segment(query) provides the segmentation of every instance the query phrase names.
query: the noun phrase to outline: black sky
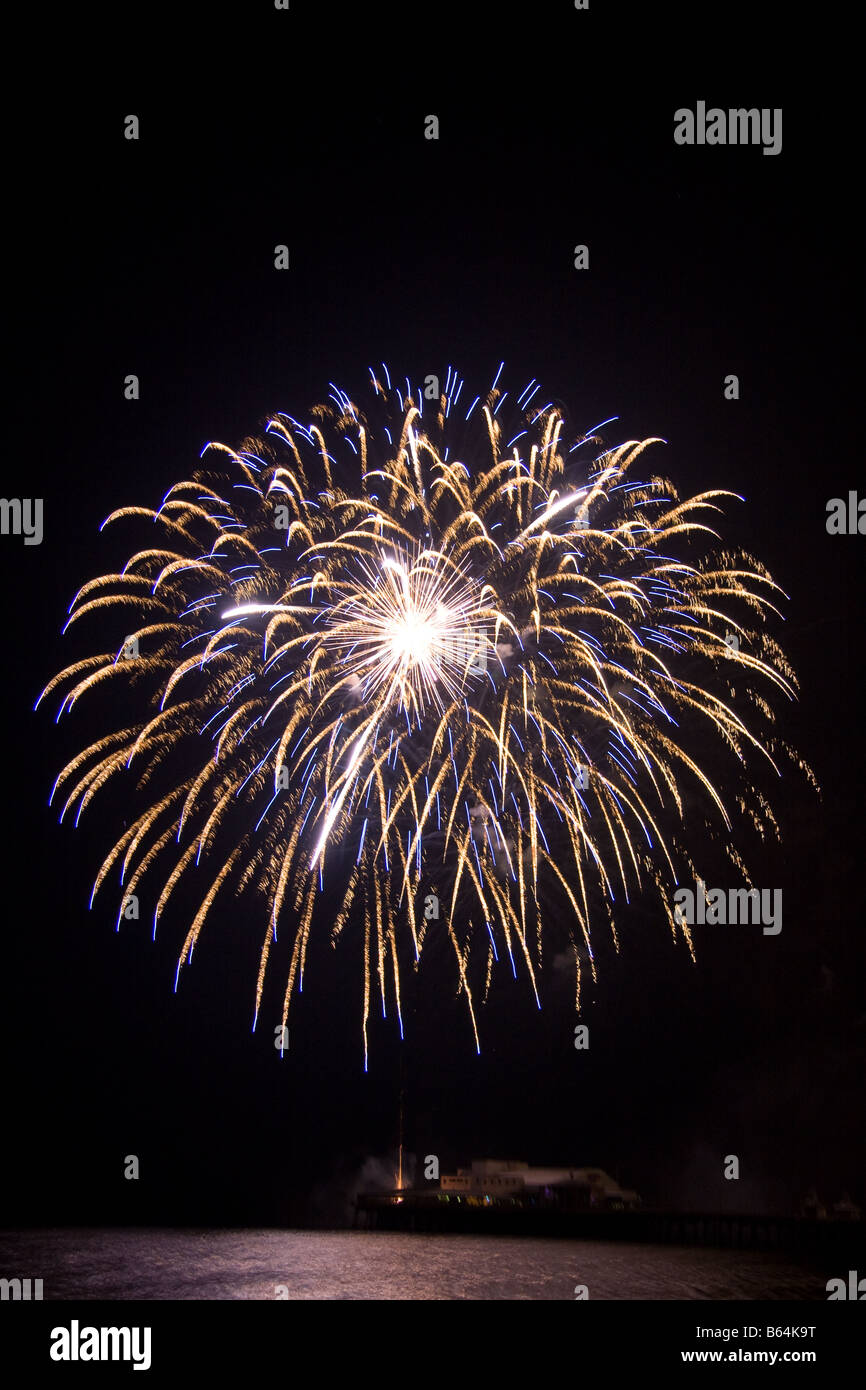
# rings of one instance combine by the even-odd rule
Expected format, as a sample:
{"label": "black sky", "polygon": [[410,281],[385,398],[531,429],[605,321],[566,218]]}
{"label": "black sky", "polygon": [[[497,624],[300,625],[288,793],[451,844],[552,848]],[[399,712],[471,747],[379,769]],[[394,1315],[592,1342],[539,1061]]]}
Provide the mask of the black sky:
{"label": "black sky", "polygon": [[[0,537],[6,607],[3,1011],[5,1082],[0,1221],[296,1221],[333,1214],[332,1192],[397,1145],[397,1095],[403,1066],[409,1146],[450,1166],[484,1154],[603,1165],[652,1200],[787,1209],[805,1188],[866,1198],[861,1086],[866,1039],[862,873],[863,537],[826,534],[826,501],[864,484],[854,416],[862,398],[862,276],[854,221],[854,93],[817,60],[802,79],[814,37],[768,6],[766,35],[728,11],[723,53],[674,11],[642,6],[639,17],[593,1],[590,14],[544,4],[516,21],[492,6],[477,31],[454,9],[338,13],[319,6],[211,12],[187,32],[151,15],[134,41],[105,21],[69,30],[70,63],[55,62],[23,96],[11,172],[16,191],[8,277],[16,291],[2,495],[44,497],[44,544]],[[362,1073],[358,952],[324,953],[292,1025],[290,1053],[280,1062],[268,1034],[249,1034],[260,928],[250,900],[225,918],[175,996],[176,938],[152,941],[144,921],[116,935],[111,906],[87,912],[90,885],[109,844],[111,808],[59,828],[47,794],[78,734],[31,707],[43,685],[68,658],[59,627],[79,585],[120,558],[97,527],[117,505],[158,502],[211,438],[235,444],[274,410],[304,411],[334,380],[352,394],[381,360],[415,379],[453,364],[480,391],[503,361],[515,384],[537,376],[583,429],[616,414],[621,438],[664,436],[667,470],[685,493],[718,486],[743,494],[728,533],[757,553],[790,596],[783,637],[803,690],[784,727],[819,776],[821,800],[791,777],[779,798],[785,846],[754,860],[756,881],[784,888],[784,932],[774,940],[748,929],[700,939],[697,965],[640,906],[623,923],[621,955],[602,947],[599,985],[591,991],[589,1053],[574,1052],[568,980],[536,1011],[525,982],[504,977],[484,1013],[480,1059],[447,969],[422,975],[403,1055],[392,1023],[372,1027],[370,1072]],[[784,150],[676,147],[672,113],[696,103],[784,108]],[[738,1153],[743,1177],[735,1194],[720,1176],[724,1154]],[[123,1182],[123,1155],[140,1155],[142,1180]],[[140,115],[141,141],[123,140],[123,117]],[[291,270],[273,270],[273,246],[290,245]],[[574,244],[590,246],[590,271],[573,270]],[[140,375],[141,401],[123,400],[123,378]],[[741,400],[723,399],[726,374],[739,375]],[[440,116],[440,140],[424,141],[426,114]],[[791,56],[778,58],[777,15]]]}

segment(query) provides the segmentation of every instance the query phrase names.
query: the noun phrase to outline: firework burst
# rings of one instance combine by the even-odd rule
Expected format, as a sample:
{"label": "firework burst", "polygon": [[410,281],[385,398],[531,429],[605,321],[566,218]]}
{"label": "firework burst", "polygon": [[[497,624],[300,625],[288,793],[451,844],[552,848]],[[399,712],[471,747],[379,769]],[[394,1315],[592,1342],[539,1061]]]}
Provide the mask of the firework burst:
{"label": "firework burst", "polygon": [[369,401],[361,406],[335,387],[306,423],[280,413],[237,450],[210,443],[193,478],[173,486],[156,510],[125,506],[103,525],[149,521],[149,538],[120,571],[86,583],[71,605],[68,625],[125,621],[111,648],[67,666],[42,692],[63,691],[60,713],[109,682],[124,725],[84,749],[62,770],[51,796],[79,814],[109,782],[127,788],[134,815],[98,871],[93,895],[118,871],[125,904],[145,881],[154,885],[153,933],[182,879],[204,886],[177,961],[180,975],[220,892],[254,890],[266,901],[254,1017],[259,1017],[269,958],[288,931],[282,1026],[303,978],[311,933],[324,916],[319,900],[338,904],[331,937],[354,936],[362,949],[364,1065],[372,994],[401,1018],[401,978],[419,965],[430,937],[448,940],[478,1047],[477,999],[487,994],[498,962],[525,976],[539,1003],[540,966],[553,925],[573,943],[577,1007],[583,971],[595,972],[589,926],[598,917],[616,934],[616,906],[649,889],[675,938],[691,939],[671,908],[673,886],[694,869],[695,844],[720,829],[733,864],[743,873],[735,829],[777,834],[772,808],[750,775],[755,760],[777,771],[792,751],[770,737],[774,699],[794,696],[795,676],[766,626],[782,593],[758,561],[720,549],[712,521],[729,493],[714,491],[680,501],[669,480],[632,476],[651,439],[606,448],[596,430],[567,440],[564,416],[531,381],[510,406],[498,383],[466,407],[462,381],[452,369],[436,401],[382,369],[371,373]]}

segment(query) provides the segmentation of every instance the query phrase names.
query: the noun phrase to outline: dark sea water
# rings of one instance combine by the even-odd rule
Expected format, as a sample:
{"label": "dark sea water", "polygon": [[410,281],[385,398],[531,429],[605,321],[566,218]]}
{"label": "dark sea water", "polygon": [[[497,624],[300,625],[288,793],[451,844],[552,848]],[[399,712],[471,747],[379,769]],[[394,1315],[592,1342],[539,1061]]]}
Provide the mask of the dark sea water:
{"label": "dark sea water", "polygon": [[586,1285],[590,1300],[826,1299],[827,1272],[785,1255],[685,1247],[466,1235],[258,1230],[65,1229],[50,1231],[0,1232],[0,1277],[43,1278],[43,1299],[258,1300],[281,1298],[315,1300],[574,1300],[576,1285]]}

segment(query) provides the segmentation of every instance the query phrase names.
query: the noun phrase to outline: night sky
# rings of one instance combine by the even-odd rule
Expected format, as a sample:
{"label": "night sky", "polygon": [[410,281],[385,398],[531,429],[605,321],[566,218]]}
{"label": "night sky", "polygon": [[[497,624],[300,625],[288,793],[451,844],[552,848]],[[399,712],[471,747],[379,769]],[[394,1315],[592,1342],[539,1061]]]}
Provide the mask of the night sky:
{"label": "night sky", "polygon": [[[635,20],[594,0],[588,15],[550,3],[513,20],[495,6],[476,33],[449,7],[340,14],[313,5],[202,13],[207,42],[142,17],[141,45],[116,35],[112,61],[102,62],[86,31],[71,32],[79,57],[29,94],[10,176],[17,190],[7,277],[20,294],[11,331],[2,495],[44,497],[44,543],[0,536],[5,602],[2,1026],[5,1064],[0,1224],[337,1221],[351,1186],[394,1160],[402,1077],[408,1150],[438,1156],[444,1171],[483,1155],[606,1168],[652,1203],[791,1211],[808,1188],[866,1202],[862,1083],[866,1046],[863,873],[863,536],[826,534],[826,502],[865,482],[854,414],[862,398],[860,248],[851,216],[853,95],[817,63],[808,81],[751,30],[700,38],[672,10]],[[623,915],[618,956],[599,930],[599,982],[587,991],[588,1052],[575,1052],[572,978],[551,978],[540,1014],[525,979],[501,971],[481,1019],[480,1058],[446,957],[432,956],[407,994],[407,1041],[373,1015],[368,1074],[363,1073],[359,944],[314,951],[283,1061],[268,1028],[250,1032],[262,918],[251,895],[223,903],[176,995],[173,986],[181,920],[151,942],[148,916],[116,933],[112,900],[87,911],[90,890],[122,811],[110,795],[71,827],[46,802],[64,761],[100,731],[83,712],[55,727],[56,700],[32,712],[40,689],[74,654],[59,630],[79,586],[124,558],[128,534],[99,537],[99,524],[116,506],[157,504],[212,439],[235,445],[277,409],[302,414],[336,382],[352,395],[380,361],[415,380],[455,365],[477,392],[490,385],[501,361],[516,386],[538,377],[580,430],[615,415],[618,439],[664,436],[664,467],[685,495],[720,486],[746,497],[729,509],[724,535],[751,548],[790,596],[780,637],[802,684],[783,729],[817,773],[821,798],[789,772],[776,796],[784,845],[747,854],[756,884],[783,888],[784,930],[774,939],[749,926],[703,932],[695,965],[646,900]],[[783,152],[674,145],[674,110],[696,104],[784,108]],[[723,1181],[723,1155],[740,1156],[741,1181]],[[139,1155],[141,1180],[123,1180],[124,1155]],[[141,400],[123,400],[126,374],[140,376]],[[291,269],[274,270],[275,244],[289,244]],[[139,142],[122,138],[128,112],[141,119]],[[573,269],[575,244],[589,245],[590,270]],[[439,115],[440,140],[424,140],[427,114]],[[739,375],[740,400],[724,400],[727,374]],[[798,32],[795,49],[804,63],[812,39]]]}

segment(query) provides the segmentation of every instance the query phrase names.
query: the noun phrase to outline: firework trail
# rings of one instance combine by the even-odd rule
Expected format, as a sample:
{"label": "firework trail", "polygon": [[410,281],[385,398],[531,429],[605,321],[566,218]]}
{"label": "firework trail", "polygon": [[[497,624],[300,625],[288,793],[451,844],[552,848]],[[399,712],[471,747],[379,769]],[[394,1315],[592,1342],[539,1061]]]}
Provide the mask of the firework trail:
{"label": "firework trail", "polygon": [[[763,566],[747,555],[713,549],[722,490],[680,501],[669,480],[631,476],[652,439],[605,447],[596,429],[568,442],[564,418],[533,379],[511,403],[496,379],[487,394],[460,402],[464,383],[451,368],[436,400],[383,367],[370,373],[369,402],[362,407],[334,386],[306,423],[280,413],[237,450],[209,443],[191,480],[174,485],[157,509],[124,506],[103,525],[148,522],[148,537],[120,571],[87,582],[71,604],[68,625],[115,626],[111,648],[66,667],[40,695],[63,691],[59,715],[107,682],[125,724],[83,750],[60,773],[51,796],[78,815],[108,783],[122,782],[136,813],[98,871],[93,895],[119,870],[125,904],[145,880],[158,882],[153,931],[182,879],[207,884],[179,954],[179,976],[221,891],[256,890],[266,902],[254,1014],[258,1020],[268,962],[282,928],[291,937],[281,1025],[303,977],[320,894],[340,905],[330,935],[362,938],[364,1053],[373,993],[401,1019],[401,980],[433,937],[449,942],[478,1048],[477,998],[486,996],[497,962],[525,976],[538,1001],[541,958],[552,923],[572,940],[578,1008],[583,969],[595,974],[589,922],[600,915],[616,936],[615,905],[651,889],[674,937],[691,938],[671,909],[672,886],[696,872],[689,843],[720,835],[737,870],[745,873],[733,833],[743,825],[777,835],[776,821],[749,768],[762,759],[776,772],[793,751],[770,737],[774,698],[794,696],[795,676],[765,626],[781,593]],[[707,772],[706,753],[724,777]]]}

